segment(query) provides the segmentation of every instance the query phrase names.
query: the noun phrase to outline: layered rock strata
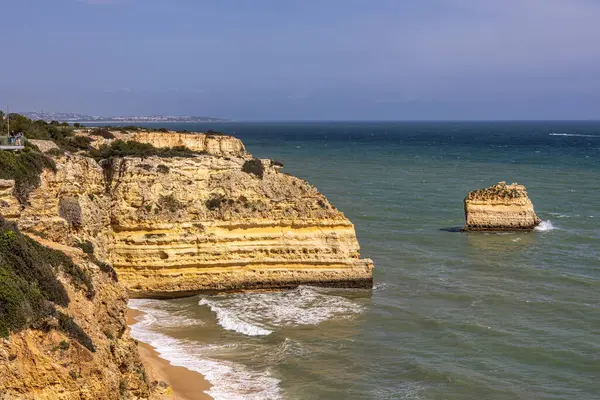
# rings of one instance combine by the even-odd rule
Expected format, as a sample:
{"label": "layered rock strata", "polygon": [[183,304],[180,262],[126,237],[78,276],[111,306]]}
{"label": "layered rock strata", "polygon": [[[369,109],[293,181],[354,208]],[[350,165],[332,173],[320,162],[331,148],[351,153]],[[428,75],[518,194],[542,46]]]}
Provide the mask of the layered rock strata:
{"label": "layered rock strata", "polygon": [[[372,287],[372,260],[359,258],[359,246],[352,223],[312,186],[300,179],[279,172],[280,166],[268,160],[253,160],[239,140],[225,136],[214,136],[219,145],[197,144],[206,154],[188,158],[125,158],[101,165],[93,160],[82,156],[63,156],[57,160],[57,172],[44,171],[41,186],[30,195],[28,205],[16,211],[9,184],[0,182],[0,213],[18,222],[22,229],[44,233],[53,240],[66,243],[88,240],[95,244],[97,256],[112,263],[132,297],[173,297],[213,291],[289,288],[304,284],[343,287]],[[188,139],[192,135],[169,133],[162,136],[134,136],[155,145],[174,146],[196,140],[203,144],[204,138]]]}
{"label": "layered rock strata", "polygon": [[480,189],[470,192],[464,201],[466,223],[464,231],[504,231],[533,230],[541,221],[535,214],[533,205],[528,196],[525,186],[514,183],[508,186],[504,181],[485,189]]}

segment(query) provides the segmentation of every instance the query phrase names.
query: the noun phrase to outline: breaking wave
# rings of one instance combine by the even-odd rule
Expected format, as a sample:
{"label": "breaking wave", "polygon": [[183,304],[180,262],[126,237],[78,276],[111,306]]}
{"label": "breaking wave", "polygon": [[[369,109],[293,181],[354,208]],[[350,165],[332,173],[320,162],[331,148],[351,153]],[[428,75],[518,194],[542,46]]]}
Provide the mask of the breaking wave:
{"label": "breaking wave", "polygon": [[272,333],[272,331],[245,321],[241,318],[237,316],[238,311],[229,309],[225,306],[219,306],[217,302],[208,300],[204,298],[200,300],[199,305],[207,305],[216,315],[219,323],[224,329],[233,331],[250,336],[265,336]]}
{"label": "breaking wave", "polygon": [[541,232],[545,232],[557,229],[554,227],[550,220],[545,220],[547,221],[542,221],[535,229],[536,231]]}
{"label": "breaking wave", "polygon": [[271,334],[277,327],[309,325],[316,325],[327,320],[335,318],[347,318],[362,312],[363,306],[347,298],[331,294],[325,289],[302,286],[294,290],[281,292],[263,293],[246,293],[230,295],[221,295],[202,298],[199,304],[207,306],[214,312],[220,325],[225,329],[251,336],[263,336]]}
{"label": "breaking wave", "polygon": [[172,365],[183,367],[202,374],[213,386],[206,392],[216,400],[272,400],[281,399],[280,380],[272,376],[269,371],[256,371],[238,363],[212,358],[211,355],[225,350],[231,345],[204,345],[192,341],[176,339],[159,332],[155,329],[165,326],[161,320],[164,316],[160,308],[161,304],[153,300],[132,299],[129,303],[130,308],[144,312],[144,316],[138,317],[138,322],[131,326],[131,337],[155,348],[161,358],[169,361]]}
{"label": "breaking wave", "polygon": [[177,308],[169,307],[168,303],[161,300],[139,299],[131,299],[128,305],[130,308],[147,313],[139,323],[143,323],[148,325],[152,325],[156,327],[167,328],[175,328],[195,326],[203,326],[204,322],[198,319],[190,318],[184,315],[184,312]]}

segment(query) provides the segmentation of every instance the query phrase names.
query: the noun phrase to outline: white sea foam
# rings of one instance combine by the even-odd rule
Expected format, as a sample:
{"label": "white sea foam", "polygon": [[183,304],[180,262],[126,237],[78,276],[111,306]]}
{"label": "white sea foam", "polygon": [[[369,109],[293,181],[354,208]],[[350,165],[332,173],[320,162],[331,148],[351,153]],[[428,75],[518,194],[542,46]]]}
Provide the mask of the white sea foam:
{"label": "white sea foam", "polygon": [[599,135],[591,135],[579,134],[561,133],[551,133],[548,135],[553,136],[558,136],[577,137],[600,137]]}
{"label": "white sea foam", "polygon": [[550,220],[545,220],[547,221],[542,221],[535,229],[536,231],[541,232],[545,232],[550,231],[556,229],[556,227],[554,227]]}
{"label": "white sea foam", "polygon": [[229,309],[226,307],[219,306],[217,302],[204,298],[200,300],[199,305],[207,305],[216,315],[219,323],[224,329],[238,332],[250,336],[265,336],[271,334],[272,331],[245,321],[236,315],[239,313],[234,309],[234,310]]}
{"label": "white sea foam", "polygon": [[198,304],[207,306],[216,314],[219,324],[225,329],[252,336],[261,335],[270,335],[277,327],[290,326],[315,325],[333,318],[345,318],[360,313],[363,308],[360,304],[344,297],[330,294],[325,290],[309,287],[300,287],[294,290],[270,293],[246,293],[231,295],[223,295],[204,298]]}
{"label": "white sea foam", "polygon": [[198,319],[190,318],[182,314],[182,312],[175,309],[169,309],[164,301],[158,300],[132,299],[129,303],[129,307],[146,313],[146,318],[141,320],[140,322],[165,328],[174,327],[179,327],[200,326],[204,325],[204,321]]}
{"label": "white sea foam", "polygon": [[163,310],[155,307],[161,307],[155,300],[130,300],[129,307],[146,313],[131,328],[131,337],[148,344],[155,348],[161,358],[168,360],[172,365],[180,366],[200,373],[213,385],[207,393],[216,400],[273,400],[281,398],[279,380],[271,376],[269,371],[258,371],[252,370],[242,364],[211,358],[211,354],[230,346],[226,345],[219,346],[201,345],[196,342],[175,339],[159,332],[155,329],[164,326],[158,317],[162,315]]}

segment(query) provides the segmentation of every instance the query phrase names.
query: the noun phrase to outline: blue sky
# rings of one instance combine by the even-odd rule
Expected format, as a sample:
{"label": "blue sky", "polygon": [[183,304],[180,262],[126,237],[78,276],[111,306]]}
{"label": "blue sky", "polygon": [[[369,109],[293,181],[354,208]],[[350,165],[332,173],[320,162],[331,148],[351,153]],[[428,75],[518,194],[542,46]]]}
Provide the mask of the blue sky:
{"label": "blue sky", "polygon": [[18,110],[70,111],[95,114],[173,114],[210,115],[241,120],[362,119],[600,119],[600,2],[593,0],[252,0],[0,0],[2,11],[0,32],[6,57],[0,57],[0,101]]}

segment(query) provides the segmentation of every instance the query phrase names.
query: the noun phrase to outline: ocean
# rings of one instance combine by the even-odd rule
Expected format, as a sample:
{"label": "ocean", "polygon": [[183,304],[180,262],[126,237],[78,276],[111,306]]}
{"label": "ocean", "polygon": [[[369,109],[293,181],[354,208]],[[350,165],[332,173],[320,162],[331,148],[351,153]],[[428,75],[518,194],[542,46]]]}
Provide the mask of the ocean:
{"label": "ocean", "polygon": [[[209,393],[216,399],[600,399],[600,122],[365,122],[168,124],[171,129],[217,130],[240,137],[254,156],[282,161],[285,171],[311,182],[354,222],[361,246],[361,255],[375,260],[374,290],[347,290],[304,287],[285,292],[214,295],[172,300],[131,300],[129,306],[147,313],[132,329],[132,336],[155,347],[164,359],[204,374],[213,386]],[[463,199],[469,191],[501,182],[525,184],[543,225],[532,233],[459,233],[464,221]]]}

